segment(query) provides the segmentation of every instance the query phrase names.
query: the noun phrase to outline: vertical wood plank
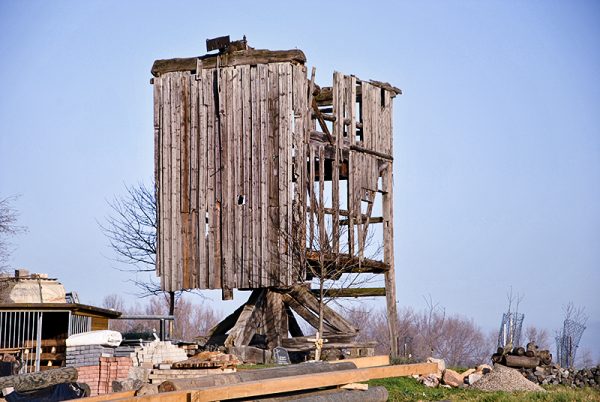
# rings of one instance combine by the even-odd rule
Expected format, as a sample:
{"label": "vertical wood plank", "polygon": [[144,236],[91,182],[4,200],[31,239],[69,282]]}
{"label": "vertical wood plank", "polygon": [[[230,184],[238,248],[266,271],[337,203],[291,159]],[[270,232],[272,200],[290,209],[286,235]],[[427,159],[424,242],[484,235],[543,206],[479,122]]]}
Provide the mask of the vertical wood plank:
{"label": "vertical wood plank", "polygon": [[277,286],[279,275],[280,262],[279,253],[280,228],[279,205],[279,193],[281,170],[279,164],[280,157],[279,152],[279,95],[278,70],[276,62],[268,65],[268,79],[269,85],[268,89],[269,93],[268,102],[269,107],[268,114],[268,136],[269,140],[267,153],[270,176],[268,181],[269,207],[268,235],[269,235],[268,246],[268,271],[267,286]]}
{"label": "vertical wood plank", "polygon": [[233,266],[232,262],[233,252],[233,226],[234,210],[233,200],[234,196],[233,191],[235,183],[234,166],[234,159],[235,155],[233,148],[233,98],[232,94],[233,86],[232,78],[233,71],[233,67],[227,67],[222,69],[223,79],[220,84],[224,95],[221,107],[221,118],[223,123],[221,134],[221,151],[222,205],[221,230],[222,234],[221,238],[222,266],[222,289],[231,289],[230,285]]}
{"label": "vertical wood plank", "polygon": [[181,234],[180,238],[181,244],[181,281],[179,285],[182,289],[188,289],[193,287],[191,280],[191,221],[191,202],[190,197],[191,187],[191,165],[190,150],[191,146],[190,129],[190,72],[182,72],[180,76],[181,100],[180,114],[181,136],[180,158],[181,162],[180,172],[181,176],[180,181],[180,206]]}
{"label": "vertical wood plank", "polygon": [[340,237],[339,222],[339,210],[340,206],[339,191],[339,162],[344,141],[344,84],[343,75],[338,72],[334,72],[333,81],[333,111],[336,119],[333,125],[333,134],[336,140],[334,153],[334,157],[332,161],[332,180],[331,184],[332,192],[332,225],[331,229],[332,251],[336,256],[339,252],[339,241]]}
{"label": "vertical wood plank", "polygon": [[251,158],[252,162],[251,177],[251,189],[252,193],[251,204],[252,251],[251,273],[249,281],[249,287],[257,287],[259,283],[259,269],[261,262],[260,246],[261,232],[261,196],[261,169],[262,163],[260,151],[260,78],[258,75],[258,68],[255,66],[250,68],[251,113],[252,126],[251,127]]}
{"label": "vertical wood plank", "polygon": [[388,161],[388,167],[383,171],[382,185],[383,189],[382,202],[383,216],[384,260],[389,267],[385,274],[386,300],[387,308],[389,336],[391,347],[391,356],[398,356],[396,333],[398,326],[395,273],[393,242],[393,170],[392,163]]}
{"label": "vertical wood plank", "polygon": [[[352,158],[348,157],[348,166],[347,195],[347,207],[349,212],[348,221],[348,247],[349,253],[352,257],[354,254],[354,234],[355,230],[354,226],[355,218],[353,212],[353,200],[351,199],[353,182],[354,170],[354,166],[352,163]],[[352,75],[349,79],[349,86],[347,89],[348,96],[347,101],[347,105],[349,113],[350,123],[347,129],[350,137],[350,144],[354,145],[356,141],[356,78]]]}
{"label": "vertical wood plank", "polygon": [[199,70],[197,73],[199,78],[198,85],[199,121],[198,144],[198,213],[198,269],[198,278],[199,288],[204,289],[209,287],[207,275],[209,271],[209,266],[207,256],[207,233],[206,229],[207,213],[208,178],[207,143],[209,133],[207,128],[208,112],[209,112],[206,99],[206,91],[212,94],[207,86],[208,79],[206,70]]}
{"label": "vertical wood plank", "polygon": [[327,236],[324,208],[324,200],[325,196],[324,192],[325,160],[325,149],[323,145],[319,145],[318,152],[319,150],[319,178],[318,211],[319,240],[320,258],[322,258],[326,252],[330,250],[329,240]]}
{"label": "vertical wood plank", "polygon": [[293,252],[292,269],[294,277],[290,279],[290,284],[299,278],[303,279],[305,276],[304,266],[305,260],[304,255],[306,247],[306,218],[307,214],[306,189],[307,163],[305,141],[306,103],[307,99],[306,74],[306,66],[294,65],[292,70],[293,76],[293,101],[294,123],[293,140],[295,153],[294,158],[294,164],[293,168],[295,180],[293,199],[295,211],[293,215],[292,228],[295,237],[293,240]]}
{"label": "vertical wood plank", "polygon": [[288,115],[287,104],[288,94],[287,90],[286,63],[278,63],[276,66],[277,77],[279,86],[278,93],[278,130],[278,172],[279,176],[278,185],[278,212],[279,216],[278,245],[278,274],[275,279],[278,286],[284,286],[287,278],[287,249],[286,247],[288,231],[287,222],[287,206],[288,202],[287,195],[288,179],[287,175],[288,159],[288,145],[287,141],[288,133]]}
{"label": "vertical wood plank", "polygon": [[172,82],[173,86],[172,88],[175,99],[174,106],[172,109],[172,122],[173,126],[172,135],[172,184],[171,189],[172,211],[171,211],[174,258],[170,290],[176,290],[180,287],[181,265],[181,225],[180,216],[181,207],[180,202],[181,174],[181,157],[180,150],[181,146],[180,142],[181,138],[181,99],[180,72],[173,73]]}
{"label": "vertical wood plank", "polygon": [[252,214],[253,197],[252,176],[252,162],[253,148],[251,132],[252,132],[252,116],[250,72],[250,66],[247,65],[240,68],[242,74],[241,78],[242,92],[242,124],[243,138],[241,142],[241,162],[243,174],[242,187],[242,193],[245,197],[244,201],[244,205],[241,206],[243,214],[242,235],[243,239],[242,244],[242,270],[243,274],[239,286],[245,288],[250,288],[250,278],[252,270],[253,253],[252,242],[253,237]]}
{"label": "vertical wood plank", "polygon": [[207,70],[207,82],[205,94],[205,98],[208,103],[207,121],[208,157],[208,194],[207,198],[209,219],[208,224],[209,233],[207,246],[209,261],[208,280],[210,289],[216,289],[220,288],[220,271],[221,267],[220,254],[220,210],[221,206],[219,189],[220,183],[219,177],[220,173],[220,146],[218,138],[219,123],[218,118],[219,111],[217,69]]}
{"label": "vertical wood plank", "polygon": [[311,250],[315,250],[318,245],[315,240],[315,217],[317,213],[316,205],[315,184],[316,177],[315,154],[315,146],[309,143],[308,142],[309,152],[309,177],[308,184],[310,200],[309,213],[309,246]]}
{"label": "vertical wood plank", "polygon": [[162,278],[161,270],[163,265],[162,260],[163,253],[161,249],[162,245],[161,232],[161,195],[159,191],[161,184],[162,155],[161,150],[162,145],[161,130],[162,114],[163,110],[162,102],[163,102],[161,89],[162,83],[161,77],[157,77],[153,82],[153,112],[154,134],[154,172],[155,176],[154,181],[155,185],[153,189],[156,202],[157,223],[156,244],[156,274]]}
{"label": "vertical wood plank", "polygon": [[198,189],[199,179],[198,140],[200,135],[199,130],[199,111],[200,107],[198,95],[199,82],[196,75],[192,75],[190,79],[190,153],[190,191],[189,200],[190,204],[191,236],[190,243],[185,247],[189,247],[191,255],[190,264],[190,288],[199,288],[198,272],[199,252],[198,245],[199,241],[198,230]]}
{"label": "vertical wood plank", "polygon": [[268,153],[269,134],[268,129],[269,107],[268,92],[268,69],[267,65],[258,65],[258,69],[260,78],[260,130],[261,176],[261,257],[260,281],[259,286],[263,287],[268,285],[268,274],[270,263],[270,248],[268,248],[269,236],[269,232],[270,228],[268,223],[269,211],[269,190],[268,183],[273,174],[270,170],[270,156]]}

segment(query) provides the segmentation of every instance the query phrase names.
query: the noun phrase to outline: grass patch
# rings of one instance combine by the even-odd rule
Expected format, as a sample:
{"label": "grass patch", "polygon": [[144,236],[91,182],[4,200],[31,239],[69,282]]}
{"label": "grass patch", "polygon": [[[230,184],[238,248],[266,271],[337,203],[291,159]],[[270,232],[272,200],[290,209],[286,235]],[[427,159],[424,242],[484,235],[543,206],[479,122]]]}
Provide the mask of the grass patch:
{"label": "grass patch", "polygon": [[572,388],[561,386],[553,386],[543,387],[549,392],[487,392],[471,389],[428,388],[419,383],[415,379],[407,377],[372,380],[367,383],[372,386],[385,386],[389,394],[389,401],[437,401],[446,400],[455,401],[502,402],[532,401],[547,402],[585,402],[600,401],[600,391],[589,388]]}

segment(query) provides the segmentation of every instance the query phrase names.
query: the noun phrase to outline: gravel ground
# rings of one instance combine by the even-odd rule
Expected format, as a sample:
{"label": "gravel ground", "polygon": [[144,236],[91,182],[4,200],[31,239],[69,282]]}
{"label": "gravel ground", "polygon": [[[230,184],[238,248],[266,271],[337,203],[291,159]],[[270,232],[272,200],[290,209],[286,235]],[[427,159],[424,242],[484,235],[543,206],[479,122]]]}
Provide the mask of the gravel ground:
{"label": "gravel ground", "polygon": [[511,368],[496,364],[493,370],[471,386],[471,388],[486,391],[532,391],[545,392],[545,390],[538,385],[528,380],[517,370]]}

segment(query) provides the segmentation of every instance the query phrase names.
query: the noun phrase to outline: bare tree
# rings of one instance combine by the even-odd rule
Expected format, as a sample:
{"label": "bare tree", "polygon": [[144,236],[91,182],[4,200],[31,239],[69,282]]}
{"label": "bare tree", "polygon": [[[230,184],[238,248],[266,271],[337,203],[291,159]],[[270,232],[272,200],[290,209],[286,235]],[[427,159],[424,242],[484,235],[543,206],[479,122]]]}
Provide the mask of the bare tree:
{"label": "bare tree", "polygon": [[525,342],[534,342],[540,349],[545,350],[549,350],[550,346],[550,334],[546,329],[542,328],[538,328],[534,326],[528,326],[525,331]]}
{"label": "bare tree", "polygon": [[[177,304],[175,312],[175,323],[171,337],[178,339],[190,340],[199,335],[204,333],[210,328],[218,322],[218,314],[208,305],[204,303],[197,304],[192,302],[185,298],[181,298]],[[169,300],[162,295],[155,296],[148,298],[145,305],[136,304],[127,306],[121,296],[113,294],[105,297],[102,303],[103,307],[117,310],[130,315],[163,315],[167,314],[169,306]],[[144,332],[156,329],[157,321],[135,320],[112,320],[110,324],[111,329],[121,332]]]}
{"label": "bare tree", "polygon": [[[339,230],[334,230],[331,222],[322,222],[323,217],[315,213],[314,218],[317,224],[313,233],[308,231],[306,239],[296,238],[294,246],[296,250],[308,247],[310,253],[315,254],[317,258],[312,259],[312,263],[307,263],[305,268],[318,284],[318,300],[319,304],[318,319],[318,331],[323,337],[324,329],[324,311],[326,305],[337,300],[334,292],[328,291],[335,288],[352,288],[363,287],[374,279],[374,275],[363,273],[353,273],[354,268],[361,268],[356,266],[357,261],[350,253],[347,241],[342,241],[349,238],[347,226],[339,225]],[[365,238],[360,249],[354,248],[354,254],[361,256],[359,261],[364,261],[364,254],[373,259],[380,256],[383,248],[382,244],[376,244],[373,230],[365,231]],[[339,250],[334,250],[334,244],[340,244]]]}
{"label": "bare tree", "polygon": [[16,235],[25,232],[26,228],[17,224],[19,213],[12,205],[18,198],[18,196],[9,196],[4,198],[0,198],[0,272],[6,269],[8,260],[12,251],[11,244],[8,240],[8,238]]}
{"label": "bare tree", "polygon": [[[422,361],[433,354],[437,357],[444,358],[449,366],[471,366],[489,361],[491,341],[476,324],[470,319],[457,315],[448,316],[443,308],[430,297],[426,299],[426,307],[417,313],[412,308],[404,308],[399,311],[399,319],[398,338],[400,342],[400,354],[406,362],[413,361]],[[376,349],[378,353],[389,353],[389,333],[387,327],[387,318],[385,310],[376,311],[360,308],[350,312],[346,317],[352,322],[366,329],[359,334],[362,341],[375,340],[379,343]]]}
{"label": "bare tree", "polygon": [[149,188],[141,182],[134,186],[125,186],[126,193],[108,202],[111,212],[99,226],[109,241],[110,246],[115,253],[115,260],[131,267],[117,269],[131,273],[135,276],[131,281],[139,290],[138,296],[142,297],[167,295],[169,302],[168,314],[173,315],[175,311],[175,306],[181,295],[181,292],[164,292],[155,277],[157,229],[157,212],[154,188]]}
{"label": "bare tree", "polygon": [[564,307],[565,317],[562,330],[558,331],[555,338],[557,347],[557,360],[561,366],[572,368],[576,361],[576,354],[580,340],[586,328],[585,324],[587,323],[588,317],[583,307],[576,307],[573,302],[570,302]]}

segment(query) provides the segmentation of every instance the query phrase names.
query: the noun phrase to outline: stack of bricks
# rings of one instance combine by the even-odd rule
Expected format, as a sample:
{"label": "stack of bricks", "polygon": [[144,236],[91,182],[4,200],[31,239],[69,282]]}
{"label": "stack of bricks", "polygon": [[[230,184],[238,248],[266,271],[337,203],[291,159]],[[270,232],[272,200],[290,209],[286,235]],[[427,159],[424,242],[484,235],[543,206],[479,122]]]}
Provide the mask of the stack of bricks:
{"label": "stack of bricks", "polygon": [[98,389],[99,389],[98,394],[104,394],[112,392],[112,380],[122,380],[128,378],[130,368],[132,367],[132,360],[128,357],[101,357],[100,360],[99,372]]}
{"label": "stack of bricks", "polygon": [[111,392],[112,388],[112,380],[128,379],[129,371],[133,364],[130,356],[120,357],[113,356],[124,354],[119,352],[119,348],[106,347],[98,345],[91,345],[87,346],[79,346],[67,347],[66,365],[72,367],[76,367],[78,371],[78,381],[88,384],[91,392],[91,396],[99,395]]}
{"label": "stack of bricks", "polygon": [[90,388],[90,396],[95,396],[99,394],[99,389],[100,365],[91,365],[89,366],[81,366],[77,367],[78,375],[78,382],[87,384]]}

